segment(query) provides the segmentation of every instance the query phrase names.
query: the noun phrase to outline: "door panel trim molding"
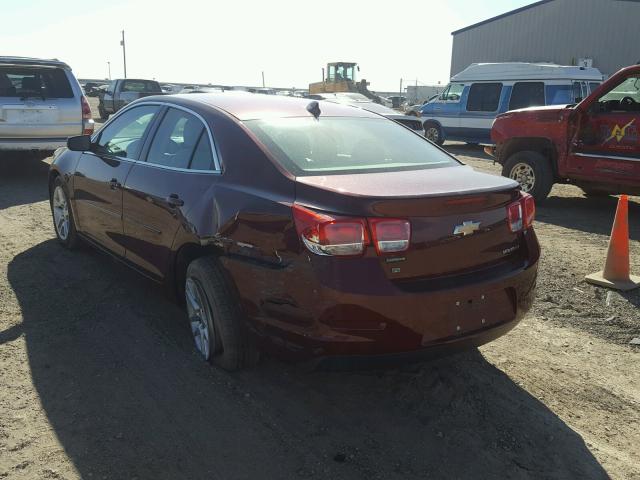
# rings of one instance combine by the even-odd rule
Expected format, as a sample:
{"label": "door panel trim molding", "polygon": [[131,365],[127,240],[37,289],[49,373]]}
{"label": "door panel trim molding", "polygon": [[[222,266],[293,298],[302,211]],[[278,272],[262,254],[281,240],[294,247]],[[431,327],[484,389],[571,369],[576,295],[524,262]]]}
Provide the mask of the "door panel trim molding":
{"label": "door panel trim molding", "polygon": [[591,154],[575,152],[574,155],[580,157],[592,158],[599,159],[618,160],[625,161],[640,162],[640,158],[626,157],[610,155]]}

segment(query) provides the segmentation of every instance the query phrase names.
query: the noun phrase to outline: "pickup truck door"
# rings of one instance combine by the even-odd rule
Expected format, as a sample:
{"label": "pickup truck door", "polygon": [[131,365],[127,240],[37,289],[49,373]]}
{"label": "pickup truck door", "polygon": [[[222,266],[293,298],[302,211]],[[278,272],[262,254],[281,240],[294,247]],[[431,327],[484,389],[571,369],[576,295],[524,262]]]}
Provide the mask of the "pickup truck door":
{"label": "pickup truck door", "polygon": [[80,231],[118,256],[124,256],[125,250],[123,239],[122,205],[123,187],[132,167],[139,156],[146,133],[159,107],[154,104],[131,108],[101,130],[90,151],[82,153],[74,175],[74,202]]}
{"label": "pickup truck door", "polygon": [[570,142],[567,163],[567,171],[571,177],[580,180],[618,185],[640,186],[640,71],[607,82],[604,86],[596,91],[576,108],[574,132]]}

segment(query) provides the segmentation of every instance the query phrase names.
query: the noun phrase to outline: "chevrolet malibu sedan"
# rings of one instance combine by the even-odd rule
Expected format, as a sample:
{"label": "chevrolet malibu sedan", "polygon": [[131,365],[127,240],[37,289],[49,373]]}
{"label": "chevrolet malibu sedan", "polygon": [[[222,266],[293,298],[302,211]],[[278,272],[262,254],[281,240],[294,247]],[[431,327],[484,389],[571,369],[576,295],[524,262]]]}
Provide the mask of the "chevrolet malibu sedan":
{"label": "chevrolet malibu sedan", "polygon": [[259,350],[269,349],[294,359],[357,362],[363,359],[410,358],[483,344],[511,330],[532,304],[540,248],[533,229],[534,201],[511,179],[476,172],[409,129],[372,112],[330,102],[225,92],[220,94],[194,94],[140,99],[117,113],[95,135],[70,137],[67,149],[57,153],[51,167],[49,181],[51,206],[57,238],[65,248],[75,248],[82,238],[168,288],[184,303],[198,352],[203,358],[230,371],[256,362]]}

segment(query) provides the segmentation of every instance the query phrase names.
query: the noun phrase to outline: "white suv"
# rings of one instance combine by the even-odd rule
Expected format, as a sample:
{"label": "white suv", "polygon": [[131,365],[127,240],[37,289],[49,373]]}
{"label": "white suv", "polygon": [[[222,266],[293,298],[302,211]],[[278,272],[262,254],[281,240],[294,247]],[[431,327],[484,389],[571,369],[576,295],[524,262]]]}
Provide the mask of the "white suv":
{"label": "white suv", "polygon": [[57,60],[49,60],[19,57],[0,57],[0,151],[52,151],[59,147],[66,145],[66,141],[69,136],[93,133],[94,127],[90,106],[69,66]]}

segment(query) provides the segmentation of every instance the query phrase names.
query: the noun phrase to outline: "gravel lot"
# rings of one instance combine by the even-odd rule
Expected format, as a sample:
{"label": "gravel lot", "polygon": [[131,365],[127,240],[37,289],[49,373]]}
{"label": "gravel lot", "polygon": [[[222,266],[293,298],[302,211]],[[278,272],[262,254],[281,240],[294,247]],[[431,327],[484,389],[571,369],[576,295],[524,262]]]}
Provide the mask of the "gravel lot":
{"label": "gravel lot", "polygon": [[[161,289],[106,256],[86,247],[77,252],[65,252],[54,239],[47,197],[47,161],[2,157],[0,184],[0,478],[187,479],[317,478],[322,479],[527,478],[640,478],[640,348],[629,345],[630,339],[640,335],[640,291],[620,295],[585,284],[583,276],[601,268],[615,207],[615,199],[588,200],[573,186],[555,186],[548,203],[539,207],[536,229],[543,248],[537,300],[532,311],[512,333],[476,351],[392,370],[343,373],[311,372],[266,357],[256,369],[231,375],[206,365],[196,357],[183,311],[163,297]],[[630,201],[632,271],[640,273],[640,198]],[[478,169],[499,173],[478,148],[450,144],[449,150]]]}

